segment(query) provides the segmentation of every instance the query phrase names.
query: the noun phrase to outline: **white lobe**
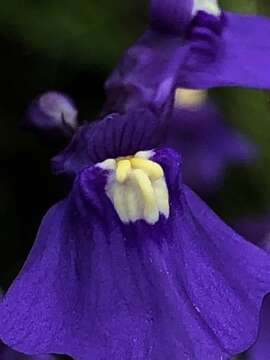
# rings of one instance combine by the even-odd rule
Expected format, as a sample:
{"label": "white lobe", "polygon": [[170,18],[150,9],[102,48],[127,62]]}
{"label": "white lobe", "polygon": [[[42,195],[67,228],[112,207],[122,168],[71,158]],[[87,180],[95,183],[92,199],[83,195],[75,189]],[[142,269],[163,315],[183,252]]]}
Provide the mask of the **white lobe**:
{"label": "white lobe", "polygon": [[219,7],[218,2],[217,0],[194,0],[193,3],[192,15],[194,16],[196,15],[198,11],[203,11],[214,16],[220,16],[221,12],[221,11]]}

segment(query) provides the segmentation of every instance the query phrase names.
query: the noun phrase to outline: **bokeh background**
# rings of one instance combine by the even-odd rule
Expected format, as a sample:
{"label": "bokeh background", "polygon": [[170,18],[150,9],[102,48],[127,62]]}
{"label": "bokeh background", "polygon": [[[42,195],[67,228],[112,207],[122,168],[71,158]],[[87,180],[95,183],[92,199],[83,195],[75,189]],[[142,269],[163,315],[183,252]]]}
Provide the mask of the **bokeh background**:
{"label": "bokeh background", "polygon": [[[0,286],[5,290],[21,267],[31,247],[42,216],[50,206],[64,196],[65,188],[61,180],[51,175],[49,164],[49,160],[64,144],[50,143],[20,128],[20,123],[29,101],[38,94],[51,89],[61,90],[71,95],[75,100],[80,110],[80,117],[92,121],[99,110],[104,99],[103,83],[125,48],[134,41],[143,30],[147,19],[147,0],[138,0],[75,0],[11,0],[0,3],[0,82],[1,86],[0,109],[0,240]],[[259,153],[258,160],[250,167],[235,167],[228,170],[222,186],[208,201],[215,210],[230,223],[239,217],[249,214],[262,214],[270,209],[270,92],[241,89],[216,89],[212,94],[220,106],[228,122],[245,134],[258,146]],[[270,15],[270,7],[269,0],[225,0],[221,2],[225,9]]]}

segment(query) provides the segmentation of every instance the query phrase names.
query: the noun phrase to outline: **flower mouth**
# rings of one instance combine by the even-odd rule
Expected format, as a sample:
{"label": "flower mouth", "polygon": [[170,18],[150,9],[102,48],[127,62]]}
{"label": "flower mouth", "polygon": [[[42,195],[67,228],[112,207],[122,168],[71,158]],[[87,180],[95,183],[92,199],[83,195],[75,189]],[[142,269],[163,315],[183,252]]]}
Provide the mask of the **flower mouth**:
{"label": "flower mouth", "polygon": [[221,12],[220,8],[219,8],[217,0],[194,0],[193,3],[192,15],[195,16],[198,11],[204,11],[214,16],[220,16]]}
{"label": "flower mouth", "polygon": [[168,190],[163,169],[159,164],[151,159],[154,153],[153,151],[141,151],[132,156],[121,157],[114,159],[109,159],[97,165],[99,167],[110,172],[105,189],[107,195],[110,199],[119,217],[123,223],[127,223],[134,222],[138,220],[144,220],[150,224],[155,224],[159,219],[160,215],[164,215],[167,219],[169,216],[169,197]]}

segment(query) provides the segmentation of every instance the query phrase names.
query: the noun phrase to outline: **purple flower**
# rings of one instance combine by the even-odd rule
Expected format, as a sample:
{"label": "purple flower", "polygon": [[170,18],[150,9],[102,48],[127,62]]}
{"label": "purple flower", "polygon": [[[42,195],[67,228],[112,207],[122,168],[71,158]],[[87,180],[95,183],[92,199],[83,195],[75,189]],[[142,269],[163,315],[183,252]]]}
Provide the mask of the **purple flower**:
{"label": "purple flower", "polygon": [[[175,21],[169,29],[154,9],[162,4],[158,1],[152,9],[152,25],[135,45],[129,49],[106,85],[108,99],[98,122],[82,126],[77,130],[69,146],[53,160],[54,171],[68,175],[73,179],[71,191],[65,199],[51,208],[43,220],[34,246],[24,266],[5,296],[0,306],[0,337],[10,346],[20,351],[32,354],[47,353],[66,353],[78,360],[127,360],[226,359],[245,350],[255,341],[262,299],[270,290],[270,258],[266,252],[247,242],[219,219],[182,181],[182,162],[180,156],[173,150],[159,146],[166,135],[167,122],[172,112],[175,88],[181,64],[182,81],[192,75],[186,71],[187,54],[192,50],[194,36],[197,44],[198,35],[194,29],[203,27],[208,35],[194,49],[196,57],[205,43],[211,47],[209,59],[215,63],[216,45],[223,43],[222,32],[227,23],[214,2],[206,3],[211,15],[199,12],[187,28],[190,32],[187,40],[180,31],[175,32]],[[189,14],[190,20],[199,8],[197,1]],[[265,75],[258,86],[266,86],[267,82]],[[177,11],[171,13],[168,5],[168,14],[177,15]]]}
{"label": "purple flower", "polygon": [[[184,63],[180,70],[177,83],[179,87],[198,88],[207,88],[221,86],[240,86],[262,88],[269,87],[269,77],[266,71],[269,61],[270,41],[268,35],[270,28],[270,24],[269,19],[259,16],[233,13],[225,11],[220,13],[219,22],[217,16],[219,11],[215,0],[195,0],[192,2],[197,12],[192,21],[192,25],[188,31],[185,45],[187,53]],[[178,2],[177,0],[168,0],[168,6],[176,7]],[[163,0],[153,0],[153,3],[161,3]],[[180,17],[182,13],[178,13]]]}
{"label": "purple flower", "polygon": [[270,56],[270,41],[267,35],[270,31],[270,21],[264,17],[234,14],[229,12],[223,12],[219,9],[215,0],[202,1],[198,0],[193,1],[189,0],[151,0],[151,25],[144,33],[138,41],[128,49],[106,84],[107,102],[102,114],[118,111],[124,112],[137,106],[149,106],[158,113],[161,124],[171,116],[171,105],[174,100],[174,92],[176,87],[185,88],[207,88],[219,86],[240,86],[262,88],[270,88],[270,77],[266,71]]}
{"label": "purple flower", "polygon": [[235,164],[248,163],[255,158],[256,151],[254,146],[242,135],[234,130],[228,125],[224,121],[221,114],[213,103],[208,100],[205,91],[195,90],[185,90],[181,89],[176,92],[176,107],[168,127],[168,134],[166,143],[182,154],[184,159],[183,170],[184,181],[195,191],[201,193],[208,193],[214,191],[223,180],[225,171],[228,165]]}
{"label": "purple flower", "polygon": [[[240,86],[262,88],[270,88],[270,77],[266,71],[270,56],[270,41],[267,35],[270,30],[270,20],[261,16],[243,15],[220,11],[216,0],[151,0],[150,13],[150,25],[139,39],[127,50],[116,68],[106,83],[107,100],[102,112],[102,116],[115,112],[124,113],[130,109],[147,106],[158,115],[160,126],[164,125],[166,131],[166,120],[170,119],[174,98],[175,88],[207,88],[219,86]],[[72,101],[58,93],[49,93],[35,100],[26,117],[26,124],[49,132],[53,128],[68,132],[77,127],[76,110]]]}
{"label": "purple flower", "polygon": [[84,146],[90,160],[79,168],[73,168],[75,179],[71,192],[65,199],[50,209],[43,221],[33,248],[21,272],[8,291],[0,307],[0,335],[5,342],[19,351],[30,353],[66,353],[77,359],[152,359],[225,359],[248,348],[255,340],[261,303],[264,296],[270,289],[270,260],[266,253],[237,235],[216,216],[182,181],[182,163],[179,155],[172,150],[163,148],[150,151],[134,152],[149,149],[155,129],[153,115],[145,109],[145,113],[109,116],[97,123],[81,129],[75,136],[72,144],[73,152],[67,153],[65,164],[71,165],[77,146]]}

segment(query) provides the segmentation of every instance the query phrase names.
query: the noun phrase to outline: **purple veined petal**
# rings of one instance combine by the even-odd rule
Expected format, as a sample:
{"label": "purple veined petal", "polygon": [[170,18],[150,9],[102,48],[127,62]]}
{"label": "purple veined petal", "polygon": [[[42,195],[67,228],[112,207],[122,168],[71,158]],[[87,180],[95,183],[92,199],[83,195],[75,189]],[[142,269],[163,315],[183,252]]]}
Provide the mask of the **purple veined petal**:
{"label": "purple veined petal", "polygon": [[78,112],[72,99],[68,96],[59,92],[51,91],[37,97],[30,105],[25,116],[23,124],[26,127],[31,128],[45,135],[55,137],[71,137],[78,126]]}
{"label": "purple veined petal", "polygon": [[[250,250],[254,251],[255,254],[258,249],[256,246],[249,247],[248,242],[244,241],[241,237],[235,234],[229,241],[234,241],[234,254],[231,254],[233,257],[228,256],[227,260],[222,261],[220,257],[217,255],[219,266],[224,267],[224,271],[227,272],[227,276],[231,271],[231,279],[234,279],[231,284],[231,285],[241,279],[242,274],[233,274],[235,270],[235,264],[238,264],[237,270],[238,272],[245,267],[247,258],[251,255]],[[207,221],[211,219],[206,217],[211,213],[207,212],[205,204],[198,198],[187,188],[187,198],[193,209],[193,213],[196,219],[205,220],[203,227],[206,230],[210,226],[213,232],[219,231],[217,227],[218,221],[218,217],[212,217],[210,222]],[[254,257],[254,262],[250,259],[251,261],[249,270],[251,275],[251,279],[247,273],[243,285],[243,289],[250,285],[249,281],[254,282],[253,275],[258,271],[257,275],[260,277],[264,270],[264,266],[268,267],[267,261],[262,267],[259,260]],[[211,246],[213,246],[212,251],[208,250],[214,257],[219,243],[221,247],[226,246],[223,249],[223,256],[226,257],[227,251],[230,246],[227,242],[225,246],[225,239],[222,243],[222,238],[227,236],[227,231],[231,231],[228,227],[223,229],[221,236],[217,242],[214,241]],[[245,326],[243,327],[239,322],[237,329],[243,334],[242,336],[248,336],[249,331]],[[250,306],[253,301],[253,307],[255,304],[253,294],[248,294],[244,301],[250,302]],[[194,295],[196,292],[196,273],[195,271],[193,281],[189,281],[194,290]],[[252,320],[258,324],[260,311],[255,311],[256,314]],[[197,283],[203,280],[203,273],[197,273]],[[248,249],[246,254],[241,254],[241,251],[246,251],[242,248],[243,245]],[[223,326],[230,328],[230,325],[224,321]],[[253,343],[256,338],[256,330],[253,334]],[[215,303],[214,298],[211,302],[212,307]],[[229,270],[228,266],[231,266],[231,270]],[[206,267],[204,271],[208,271]],[[204,302],[203,297],[202,298],[202,302]],[[257,281],[261,282],[258,278]],[[230,257],[230,261],[228,261],[229,257]]]}
{"label": "purple veined petal", "polygon": [[[215,59],[210,61],[208,65],[200,58],[201,54],[190,50],[186,63],[179,72],[178,84],[180,87],[201,88],[206,88],[226,86],[238,86],[260,88],[269,88],[270,84],[270,77],[266,69],[268,68],[270,56],[270,43],[268,34],[270,33],[270,19],[260,16],[244,15],[228,12],[223,13],[223,31],[219,41],[219,45],[216,49]],[[196,40],[192,43],[191,41],[190,47],[196,45]]]}
{"label": "purple veined petal", "polygon": [[167,128],[167,119],[171,111],[174,99],[174,84],[181,61],[184,57],[185,51],[182,39],[178,36],[159,33],[150,29],[146,31],[143,35],[124,55],[122,59],[106,83],[107,100],[99,120],[94,124],[84,125],[77,130],[68,147],[52,160],[53,171],[58,174],[66,174],[72,178],[86,165],[125,154],[132,154],[139,150],[147,150],[160,145],[160,134],[164,138]]}
{"label": "purple veined petal", "polygon": [[66,353],[76,360],[125,359],[133,360],[196,359],[226,359],[246,349],[255,341],[261,303],[265,294],[270,291],[270,263],[268,254],[242,238],[226,225],[188,188],[179,180],[181,175],[181,161],[177,153],[169,149],[156,150],[153,160],[159,161],[165,172],[170,194],[171,213],[169,219],[162,218],[154,227],[142,221],[127,225],[121,222],[104,190],[108,173],[97,166],[85,168],[79,175],[69,196],[49,210],[43,221],[33,248],[22,270],[11,286],[0,306],[0,337],[8,344],[18,350],[33,354],[43,352]]}
{"label": "purple veined petal", "polygon": [[183,1],[175,0],[151,0],[150,5],[150,23],[152,27],[161,30],[159,31],[167,32],[179,35],[182,35],[189,23],[192,17],[193,0],[181,0]]}
{"label": "purple veined petal", "polygon": [[[240,234],[244,235],[248,240],[263,248],[270,254],[270,218],[269,214],[262,216],[252,216],[246,217],[238,221],[234,226]],[[268,360],[270,353],[270,294],[264,300],[260,316],[260,326],[257,340],[255,344],[246,352],[245,358],[248,360]]]}
{"label": "purple veined petal", "polygon": [[52,159],[52,165],[53,171],[57,174],[66,174],[73,178],[85,167],[105,160],[109,158],[115,158],[126,155],[132,155],[141,150],[148,150],[158,146],[161,142],[164,135],[156,115],[147,108],[138,108],[123,114],[114,113],[106,116],[102,119],[96,122],[85,125],[78,129],[71,142],[66,149]]}

